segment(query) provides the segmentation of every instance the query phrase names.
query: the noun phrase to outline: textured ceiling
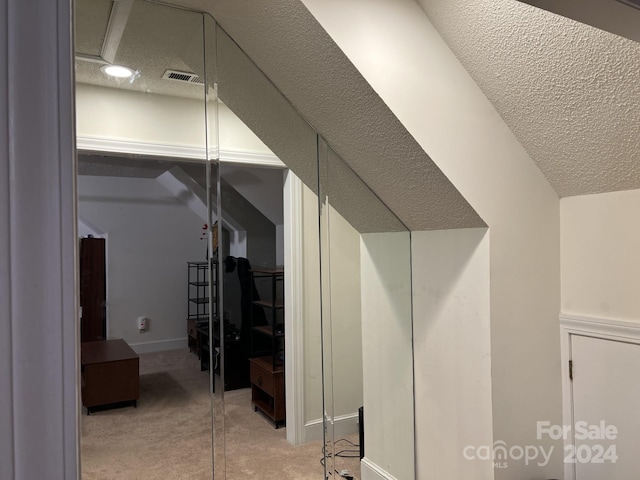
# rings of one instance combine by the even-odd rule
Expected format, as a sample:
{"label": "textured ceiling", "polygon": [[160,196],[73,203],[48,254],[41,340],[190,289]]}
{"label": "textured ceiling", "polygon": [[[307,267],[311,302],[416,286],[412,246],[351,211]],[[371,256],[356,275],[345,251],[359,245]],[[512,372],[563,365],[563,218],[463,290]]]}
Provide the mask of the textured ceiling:
{"label": "textured ceiling", "polygon": [[316,193],[320,182],[323,196],[328,195],[332,207],[360,233],[385,232],[407,230],[400,222],[328,146],[324,141],[318,141],[317,135],[303,118],[295,111],[291,105],[227,34],[219,30],[217,38],[218,93],[220,98],[265,142],[302,181]]}
{"label": "textured ceiling", "polygon": [[[640,63],[640,44],[514,0],[419,0],[424,10],[560,196],[566,196],[640,188]],[[418,228],[439,228],[443,226],[476,226],[482,222],[428,158],[298,0],[278,0],[265,4],[242,0],[168,0],[173,3],[212,13],[312,124],[325,135],[332,146],[408,225]],[[158,79],[166,67],[197,72],[201,49],[201,25],[196,14],[136,1],[116,59],[143,72],[134,85],[107,79],[96,64],[77,62],[77,80],[83,82],[201,99],[202,88]],[[97,39],[104,37],[110,1],[77,0],[78,16],[94,26],[77,28],[77,46],[89,53],[96,52]]]}
{"label": "textured ceiling", "polygon": [[171,0],[171,3],[208,11],[234,39],[300,112],[327,140],[348,165],[402,221],[410,229],[419,230],[486,226],[483,221],[422,149],[299,0],[275,0],[268,2],[255,2],[247,0]]}
{"label": "textured ceiling", "polygon": [[473,2],[458,0],[419,0],[421,5],[443,37],[490,100],[560,196],[568,196],[640,188],[640,44],[552,13],[512,0],[480,0]]}
{"label": "textured ceiling", "polygon": [[77,0],[75,6],[75,18],[76,28],[75,32],[76,52],[82,54],[87,55],[100,56],[103,43],[106,34],[109,16],[112,10],[113,0]]}
{"label": "textured ceiling", "polygon": [[[410,135],[307,10],[298,0],[280,0],[257,6],[254,2],[201,2],[196,8],[211,7],[215,18],[237,35],[235,39],[249,54],[312,125],[325,136],[331,146],[409,228],[418,230],[485,226],[483,221]],[[134,82],[110,80],[99,71],[99,65],[78,60],[77,80],[81,82],[168,94],[169,83],[165,86],[157,82],[165,68],[199,72],[202,68],[202,18],[196,14],[139,1],[134,2],[114,61],[137,69],[141,74]],[[278,125],[278,119],[266,98],[268,83],[250,80],[252,69],[245,69],[245,75],[234,75],[244,63],[231,49],[218,46],[220,62],[227,61],[219,76],[221,99],[260,135],[260,123],[251,120],[269,118],[267,123]],[[364,205],[374,212],[372,201],[355,202],[354,198],[365,198],[364,190],[350,189],[351,196],[340,212],[350,218],[357,218],[362,232],[387,228],[384,215],[356,215],[357,205]],[[84,31],[102,35],[106,28],[106,9],[96,7],[93,15],[83,14],[96,25]],[[311,167],[315,167],[315,154],[302,157]],[[92,43],[81,37],[77,45]],[[268,146],[276,147],[263,136]],[[286,162],[288,157],[282,153],[281,158]],[[172,92],[181,96],[185,92]],[[261,83],[263,88],[253,88]]]}
{"label": "textured ceiling", "polygon": [[[204,70],[203,21],[200,14],[163,6],[143,1],[134,1],[116,54],[114,63],[132,68],[138,73],[130,79],[117,79],[106,75],[100,70],[101,64],[76,58],[76,82],[131,90],[142,92],[200,99],[204,98],[204,85],[183,83],[161,79],[166,69],[170,69],[202,75]],[[76,0],[76,54],[99,56],[109,20],[112,2],[108,0]]]}

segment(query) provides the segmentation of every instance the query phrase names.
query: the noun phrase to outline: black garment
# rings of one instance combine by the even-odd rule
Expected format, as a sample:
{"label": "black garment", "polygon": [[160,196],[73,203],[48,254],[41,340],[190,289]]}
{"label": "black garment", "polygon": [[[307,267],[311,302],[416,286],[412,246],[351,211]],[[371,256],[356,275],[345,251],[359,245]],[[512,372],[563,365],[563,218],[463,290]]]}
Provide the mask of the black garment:
{"label": "black garment", "polygon": [[240,332],[242,347],[247,357],[251,356],[252,351],[260,351],[265,349],[268,345],[263,343],[268,340],[259,335],[253,338],[254,346],[251,345],[251,328],[257,326],[263,326],[268,324],[265,313],[264,308],[252,303],[254,301],[260,300],[260,296],[251,275],[251,265],[248,259],[241,257],[235,258],[230,256],[225,259],[225,268],[231,268],[227,271],[233,271],[234,266],[236,267],[241,291],[241,319]]}

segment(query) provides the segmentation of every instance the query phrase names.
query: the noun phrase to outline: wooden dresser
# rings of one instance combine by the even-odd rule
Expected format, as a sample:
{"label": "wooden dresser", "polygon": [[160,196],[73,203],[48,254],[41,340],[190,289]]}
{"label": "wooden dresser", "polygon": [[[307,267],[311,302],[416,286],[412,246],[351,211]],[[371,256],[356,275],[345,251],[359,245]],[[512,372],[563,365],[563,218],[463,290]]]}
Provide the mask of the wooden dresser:
{"label": "wooden dresser", "polygon": [[139,357],[123,339],[88,342],[82,342],[81,347],[81,368],[82,384],[81,391],[82,401],[89,415],[94,407],[116,404],[130,403],[136,406],[139,395]]}

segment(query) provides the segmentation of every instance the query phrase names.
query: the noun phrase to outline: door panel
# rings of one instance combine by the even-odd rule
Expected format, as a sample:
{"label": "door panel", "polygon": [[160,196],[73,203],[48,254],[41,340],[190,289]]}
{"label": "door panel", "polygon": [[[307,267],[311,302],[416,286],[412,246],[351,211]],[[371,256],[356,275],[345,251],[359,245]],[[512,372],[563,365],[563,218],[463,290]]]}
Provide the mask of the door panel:
{"label": "door panel", "polygon": [[82,307],[81,338],[82,342],[101,340],[106,339],[106,311],[105,240],[101,238],[81,238],[80,243],[80,303]]}
{"label": "door panel", "polygon": [[[571,336],[571,346],[573,369],[573,402],[575,451],[565,451],[566,460],[576,459],[576,480],[626,480],[637,477],[637,473],[640,469],[640,456],[637,451],[640,439],[640,345],[576,335]],[[591,438],[584,438],[587,429],[592,433]]]}

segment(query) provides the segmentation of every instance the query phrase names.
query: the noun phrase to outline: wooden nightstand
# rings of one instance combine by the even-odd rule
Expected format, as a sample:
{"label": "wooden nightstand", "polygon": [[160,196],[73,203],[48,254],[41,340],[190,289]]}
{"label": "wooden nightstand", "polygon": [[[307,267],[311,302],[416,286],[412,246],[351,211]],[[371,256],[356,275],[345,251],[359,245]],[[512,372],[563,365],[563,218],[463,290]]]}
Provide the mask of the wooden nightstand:
{"label": "wooden nightstand", "polygon": [[87,408],[89,415],[93,407],[129,402],[136,406],[139,395],[139,357],[124,340],[103,340],[105,341],[85,342],[81,344],[81,360],[82,382],[81,392],[83,405]]}
{"label": "wooden nightstand", "polygon": [[256,411],[259,409],[273,421],[276,428],[285,422],[286,417],[285,400],[284,375],[284,370],[282,366],[273,368],[271,357],[259,357],[250,359],[250,374],[252,394],[252,402]]}

